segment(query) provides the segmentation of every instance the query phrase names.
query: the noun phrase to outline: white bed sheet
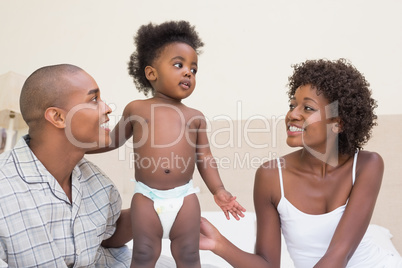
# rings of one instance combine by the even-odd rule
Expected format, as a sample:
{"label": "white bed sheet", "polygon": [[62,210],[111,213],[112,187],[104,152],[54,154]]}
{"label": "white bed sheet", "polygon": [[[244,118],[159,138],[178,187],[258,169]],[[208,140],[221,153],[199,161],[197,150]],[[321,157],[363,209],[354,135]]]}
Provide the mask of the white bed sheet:
{"label": "white bed sheet", "polygon": [[[214,211],[203,211],[202,216],[208,219],[211,223],[215,225],[222,234],[242,250],[252,253],[254,252],[254,248],[256,232],[256,220],[255,213],[251,212],[246,212],[245,217],[238,221],[232,218],[231,220],[227,220],[222,212]],[[381,246],[390,250],[399,255],[392,242],[392,235],[389,230],[381,226],[371,224],[368,229],[368,231]],[[200,251],[201,264],[203,268],[229,268],[233,267],[223,259],[209,251]],[[157,266],[157,268],[161,268],[176,267],[173,260],[170,250],[170,239],[163,239],[161,257]],[[286,268],[293,268],[294,266],[286,247],[283,237],[282,236],[281,255],[281,267]],[[129,242],[127,246],[132,247],[132,242]]]}

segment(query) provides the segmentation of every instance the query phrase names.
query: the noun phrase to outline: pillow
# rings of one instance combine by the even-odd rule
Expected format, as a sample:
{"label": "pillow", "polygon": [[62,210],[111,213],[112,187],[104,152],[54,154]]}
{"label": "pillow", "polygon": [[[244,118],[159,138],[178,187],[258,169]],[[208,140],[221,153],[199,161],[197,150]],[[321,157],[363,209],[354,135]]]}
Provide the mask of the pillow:
{"label": "pillow", "polygon": [[367,234],[372,236],[373,240],[381,247],[390,251],[397,255],[400,255],[391,240],[393,236],[387,228],[378,225],[372,224],[370,224],[367,230]]}

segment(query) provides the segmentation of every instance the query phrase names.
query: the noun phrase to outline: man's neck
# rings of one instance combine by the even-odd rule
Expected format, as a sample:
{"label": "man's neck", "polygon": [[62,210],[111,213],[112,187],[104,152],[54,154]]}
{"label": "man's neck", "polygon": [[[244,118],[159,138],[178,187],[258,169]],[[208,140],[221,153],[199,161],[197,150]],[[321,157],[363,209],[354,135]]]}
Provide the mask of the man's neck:
{"label": "man's neck", "polygon": [[40,139],[32,139],[32,137],[28,145],[32,151],[39,160],[45,167],[49,172],[56,179],[71,201],[71,175],[74,168],[77,164],[84,156],[84,152],[71,145],[66,141],[61,141],[56,138]]}

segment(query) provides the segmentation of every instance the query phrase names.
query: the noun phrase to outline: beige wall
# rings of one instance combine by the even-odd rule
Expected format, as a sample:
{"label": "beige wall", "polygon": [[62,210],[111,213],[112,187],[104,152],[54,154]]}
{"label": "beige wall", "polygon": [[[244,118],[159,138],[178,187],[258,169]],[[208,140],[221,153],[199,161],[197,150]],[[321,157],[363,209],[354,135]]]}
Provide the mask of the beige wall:
{"label": "beige wall", "polygon": [[129,100],[144,97],[137,93],[127,72],[127,61],[133,49],[133,36],[140,25],[150,22],[185,19],[195,25],[206,45],[199,61],[198,82],[195,93],[184,102],[188,105],[202,110],[210,120],[223,114],[236,119],[246,119],[256,114],[268,116],[283,114],[287,107],[286,88],[287,78],[291,71],[290,65],[307,59],[324,57],[331,59],[342,57],[348,58],[365,74],[372,85],[374,95],[379,101],[378,114],[399,114],[402,83],[402,32],[399,28],[402,24],[402,1],[388,0],[381,1],[371,0],[322,0],[291,0],[281,1],[253,0],[249,1],[217,0],[190,1],[178,0],[170,1],[118,0],[114,1],[82,0],[61,1],[47,0],[0,0],[0,75],[10,70],[26,75],[43,65],[67,62],[81,66],[94,76],[101,88],[103,96],[116,109],[114,114],[117,118]]}

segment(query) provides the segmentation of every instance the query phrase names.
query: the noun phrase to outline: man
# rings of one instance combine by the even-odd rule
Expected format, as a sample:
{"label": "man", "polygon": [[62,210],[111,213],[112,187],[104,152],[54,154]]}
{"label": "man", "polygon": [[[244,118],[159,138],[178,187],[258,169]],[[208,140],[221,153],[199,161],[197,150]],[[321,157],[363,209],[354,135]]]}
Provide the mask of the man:
{"label": "man", "polygon": [[109,130],[106,126],[111,109],[101,100],[98,86],[94,79],[82,69],[72,65],[64,64],[40,68],[28,77],[21,91],[20,102],[21,113],[29,128],[29,134],[19,140],[14,149],[0,155],[0,267],[129,267],[131,260],[131,252],[124,244],[132,239],[131,224],[129,210],[121,210],[121,199],[117,189],[109,178],[96,166],[83,158],[87,151],[110,142]]}

